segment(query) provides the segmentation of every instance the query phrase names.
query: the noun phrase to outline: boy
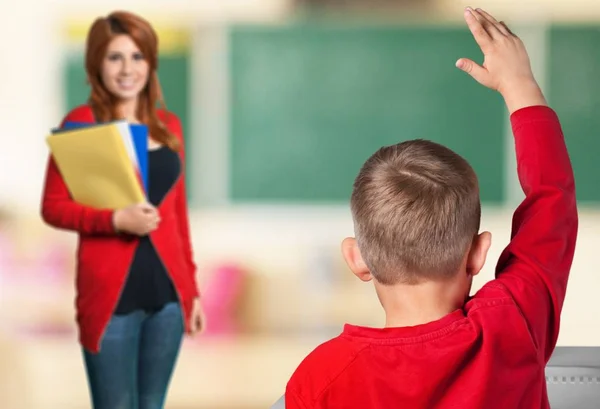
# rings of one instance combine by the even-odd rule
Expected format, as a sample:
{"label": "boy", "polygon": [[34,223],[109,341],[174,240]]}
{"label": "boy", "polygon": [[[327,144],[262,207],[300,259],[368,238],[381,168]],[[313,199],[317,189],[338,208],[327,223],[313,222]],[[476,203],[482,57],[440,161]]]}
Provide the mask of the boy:
{"label": "boy", "polygon": [[469,298],[472,279],[483,267],[492,236],[486,232],[479,234],[480,204],[477,177],[466,161],[447,148],[431,142],[416,140],[380,149],[364,165],[355,181],[351,202],[356,237],[343,240],[342,252],[351,270],[363,281],[373,280],[380,301],[386,313],[386,326],[382,329],[346,325],[341,335],[317,347],[300,365],[286,386],[285,403],[287,409],[393,409],[397,408],[526,409],[548,408],[544,369],[557,340],[560,315],[575,247],[578,222],[572,169],[557,116],[548,106],[533,76],[525,46],[510,30],[483,10],[466,9],[465,21],[485,56],[483,67],[463,58],[456,65],[484,85],[501,93],[509,110],[516,146],[519,178],[526,197],[514,214],[512,240],[499,259],[496,278]]}

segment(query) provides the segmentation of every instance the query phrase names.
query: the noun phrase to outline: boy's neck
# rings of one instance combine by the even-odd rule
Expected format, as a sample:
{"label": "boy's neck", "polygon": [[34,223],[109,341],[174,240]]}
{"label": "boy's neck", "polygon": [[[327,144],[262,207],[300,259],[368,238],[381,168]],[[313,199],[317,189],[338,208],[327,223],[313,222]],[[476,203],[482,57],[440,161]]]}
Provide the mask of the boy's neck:
{"label": "boy's neck", "polygon": [[416,285],[408,285],[402,284],[391,286],[376,285],[376,291],[386,314],[386,322],[385,327],[404,327],[424,324],[438,320],[458,309],[461,309],[464,305],[466,297],[464,285],[457,281],[440,283],[436,282],[428,282]]}

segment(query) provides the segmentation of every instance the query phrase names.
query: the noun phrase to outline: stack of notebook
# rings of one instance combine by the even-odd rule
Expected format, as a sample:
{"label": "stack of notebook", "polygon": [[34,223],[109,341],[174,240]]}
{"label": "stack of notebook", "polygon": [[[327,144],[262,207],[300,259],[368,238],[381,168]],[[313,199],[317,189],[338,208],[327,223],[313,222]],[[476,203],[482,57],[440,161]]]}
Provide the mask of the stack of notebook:
{"label": "stack of notebook", "polygon": [[52,155],[73,199],[79,203],[96,208],[116,209],[146,201],[148,166],[147,144],[148,140],[148,128],[143,124],[128,124],[125,120],[98,124],[67,122],[62,128],[53,130],[46,140]]}

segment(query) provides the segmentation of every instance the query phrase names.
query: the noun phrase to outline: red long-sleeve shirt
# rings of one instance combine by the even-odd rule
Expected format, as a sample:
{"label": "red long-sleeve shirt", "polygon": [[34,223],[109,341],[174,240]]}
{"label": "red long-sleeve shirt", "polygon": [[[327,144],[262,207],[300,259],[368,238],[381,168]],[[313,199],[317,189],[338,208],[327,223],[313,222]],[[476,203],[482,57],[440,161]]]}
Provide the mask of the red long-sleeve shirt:
{"label": "red long-sleeve shirt", "polygon": [[485,285],[460,309],[437,321],[412,327],[378,329],[346,325],[341,335],[317,347],[299,366],[288,383],[286,390],[286,409],[382,409],[403,408],[420,409],[455,408],[466,409],[549,408],[544,372],[545,366],[555,346],[559,330],[559,321],[575,246],[578,223],[573,173],[559,121],[554,111],[547,107],[526,107],[512,114],[511,120],[516,146],[519,179],[526,197],[514,214],[511,240],[497,263],[496,278]]}
{"label": "red long-sleeve shirt", "polygon": [[[105,329],[115,309],[124,285],[139,239],[130,235],[119,235],[115,232],[112,220],[113,209],[97,209],[79,204],[72,199],[54,160],[50,155],[48,164],[41,206],[42,219],[48,224],[57,228],[77,232],[79,237],[77,254],[76,303],[80,343],[89,350],[97,353]],[[190,319],[193,300],[198,294],[195,275],[196,269],[191,248],[184,175],[183,170],[175,185],[163,199],[158,209],[161,219],[159,227],[150,234],[150,238],[173,283],[182,308],[186,330],[190,331]],[[184,170],[184,155],[182,129],[178,116],[159,110],[159,117],[171,132],[179,138],[181,144],[180,157]],[[95,123],[93,113],[89,106],[83,105],[71,111],[62,122]]]}

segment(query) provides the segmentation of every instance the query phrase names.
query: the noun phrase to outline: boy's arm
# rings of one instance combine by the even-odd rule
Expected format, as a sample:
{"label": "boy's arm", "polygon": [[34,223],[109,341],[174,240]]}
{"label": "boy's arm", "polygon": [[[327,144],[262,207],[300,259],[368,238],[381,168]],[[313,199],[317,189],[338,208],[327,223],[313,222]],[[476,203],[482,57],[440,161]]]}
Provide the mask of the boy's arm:
{"label": "boy's arm", "polygon": [[501,284],[508,290],[519,307],[528,325],[534,341],[544,361],[549,359],[558,338],[560,318],[576,242],[578,223],[573,173],[559,122],[554,111],[546,107],[534,106],[521,109],[511,115],[511,121],[515,138],[518,173],[520,182],[526,197],[514,213],[510,243],[502,253],[496,269],[497,277],[496,283]]}
{"label": "boy's arm", "polygon": [[514,214],[511,242],[501,255],[497,268],[497,279],[493,285],[502,285],[511,295],[521,310],[542,359],[547,360],[552,352],[558,336],[560,316],[565,295],[569,272],[574,254],[578,223],[573,172],[557,115],[547,105],[544,97],[532,74],[528,56],[523,44],[503,23],[499,23],[485,11],[467,9],[465,16],[468,25],[485,56],[484,66],[480,66],[470,60],[462,59],[456,64],[480,83],[501,93],[511,115],[511,122],[515,139],[519,179],[526,197]]}

